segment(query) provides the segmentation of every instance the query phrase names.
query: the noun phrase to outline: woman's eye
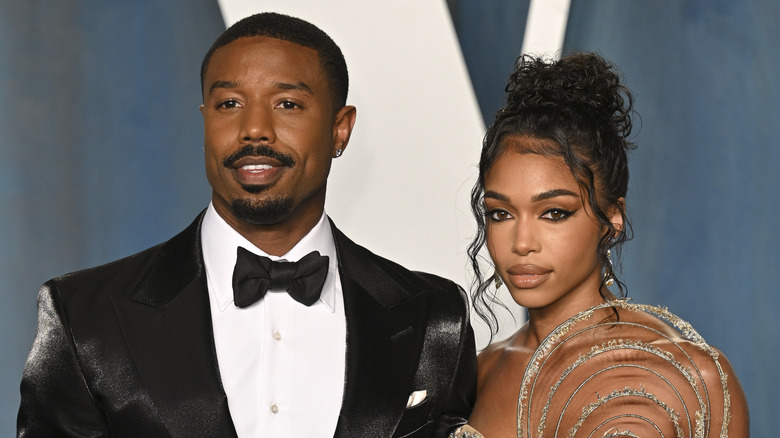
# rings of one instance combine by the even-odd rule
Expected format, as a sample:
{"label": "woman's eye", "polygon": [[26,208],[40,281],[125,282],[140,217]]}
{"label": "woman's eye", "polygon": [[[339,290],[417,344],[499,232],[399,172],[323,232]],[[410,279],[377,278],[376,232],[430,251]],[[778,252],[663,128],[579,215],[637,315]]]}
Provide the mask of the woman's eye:
{"label": "woman's eye", "polygon": [[573,214],[573,212],[566,210],[558,208],[553,208],[544,212],[544,214],[540,217],[553,221],[560,221],[564,220]]}
{"label": "woman's eye", "polygon": [[488,217],[489,215],[490,220],[497,222],[503,221],[512,218],[511,214],[504,210],[496,209],[497,210],[492,210],[488,212]]}

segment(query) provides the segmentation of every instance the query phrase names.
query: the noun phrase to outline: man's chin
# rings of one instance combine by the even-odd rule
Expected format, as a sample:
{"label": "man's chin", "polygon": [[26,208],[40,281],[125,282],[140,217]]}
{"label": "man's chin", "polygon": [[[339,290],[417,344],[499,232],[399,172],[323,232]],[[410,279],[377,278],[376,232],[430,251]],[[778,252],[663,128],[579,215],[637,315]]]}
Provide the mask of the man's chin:
{"label": "man's chin", "polygon": [[241,186],[243,190],[247,192],[247,193],[256,194],[263,192],[267,190],[271,187],[271,184],[255,185],[244,185],[242,184]]}
{"label": "man's chin", "polygon": [[281,197],[277,198],[259,200],[245,199],[236,199],[231,202],[231,210],[233,215],[238,219],[256,225],[271,225],[281,222],[287,218],[292,210],[293,203],[292,198]]}

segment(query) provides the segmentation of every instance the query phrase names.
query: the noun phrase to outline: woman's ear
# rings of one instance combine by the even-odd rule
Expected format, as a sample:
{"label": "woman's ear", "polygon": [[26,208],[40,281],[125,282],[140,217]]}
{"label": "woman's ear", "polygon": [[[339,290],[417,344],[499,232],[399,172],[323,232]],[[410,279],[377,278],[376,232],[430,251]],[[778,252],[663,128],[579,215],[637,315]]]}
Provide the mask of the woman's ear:
{"label": "woman's ear", "polygon": [[622,197],[617,200],[616,204],[612,206],[608,209],[607,214],[609,220],[614,228],[619,234],[624,232],[624,219],[623,221],[625,210],[625,199]]}

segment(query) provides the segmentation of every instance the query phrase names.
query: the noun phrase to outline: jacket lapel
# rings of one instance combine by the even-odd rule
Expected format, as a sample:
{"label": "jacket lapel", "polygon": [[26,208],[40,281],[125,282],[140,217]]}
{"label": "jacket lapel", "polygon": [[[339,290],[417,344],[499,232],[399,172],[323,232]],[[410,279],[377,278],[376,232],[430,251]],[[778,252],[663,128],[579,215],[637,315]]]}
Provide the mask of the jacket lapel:
{"label": "jacket lapel", "polygon": [[344,399],[335,436],[391,436],[399,423],[409,396],[413,390],[414,378],[424,339],[429,302],[428,293],[414,287],[401,275],[394,275],[399,268],[393,263],[380,258],[352,242],[333,226],[337,246],[347,325],[346,379]]}
{"label": "jacket lapel", "polygon": [[201,215],[186,230],[162,245],[150,263],[145,275],[130,297],[114,297],[114,306],[131,357],[164,423],[173,436],[236,436],[228,408],[227,399],[221,384],[213,338],[208,294],[200,244],[200,231]]}

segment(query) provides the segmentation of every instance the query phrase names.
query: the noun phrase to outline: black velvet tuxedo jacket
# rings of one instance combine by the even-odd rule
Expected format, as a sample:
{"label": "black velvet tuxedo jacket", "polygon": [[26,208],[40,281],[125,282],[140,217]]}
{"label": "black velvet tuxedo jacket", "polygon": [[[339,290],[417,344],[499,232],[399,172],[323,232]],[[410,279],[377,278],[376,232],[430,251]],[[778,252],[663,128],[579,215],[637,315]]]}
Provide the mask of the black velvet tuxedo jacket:
{"label": "black velvet tuxedo jacket", "polygon": [[[18,436],[31,437],[229,437],[236,436],[220,378],[212,332],[207,285],[200,243],[201,214],[186,230],[165,243],[113,263],[50,280],[39,292],[39,329],[26,365],[21,386],[22,399],[18,419]],[[473,404],[476,387],[475,341],[468,321],[467,304],[463,291],[454,283],[428,274],[413,273],[356,245],[333,226],[345,303],[347,338],[345,390],[336,432],[336,437],[445,436],[449,429],[465,422]],[[405,408],[411,392],[426,389],[428,397],[418,406]]]}

